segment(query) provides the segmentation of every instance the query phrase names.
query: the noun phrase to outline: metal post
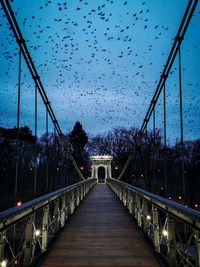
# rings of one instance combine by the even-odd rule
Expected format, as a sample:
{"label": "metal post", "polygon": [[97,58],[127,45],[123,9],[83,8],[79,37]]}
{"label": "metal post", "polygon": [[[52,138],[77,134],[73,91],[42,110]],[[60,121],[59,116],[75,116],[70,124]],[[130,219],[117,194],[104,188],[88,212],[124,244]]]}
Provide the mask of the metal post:
{"label": "metal post", "polygon": [[154,245],[156,252],[160,253],[160,247],[159,232],[159,227],[158,212],[157,208],[153,206],[152,208],[153,218],[153,233]]}
{"label": "metal post", "polygon": [[183,125],[182,108],[182,88],[181,71],[181,57],[180,46],[179,48],[179,84],[180,100],[180,118],[181,126],[180,124],[181,128],[181,142],[182,158],[182,183],[183,189],[184,203],[185,201],[185,196],[186,198],[185,193],[186,193],[185,190],[185,182],[184,165],[184,153],[183,136]]}
{"label": "metal post", "polygon": [[138,212],[137,207],[137,196],[135,192],[134,199],[134,215],[136,222],[138,218],[137,215]]}
{"label": "metal post", "polygon": [[196,266],[199,267],[200,267],[200,237],[198,232],[197,231],[195,235],[195,239],[196,253]]}
{"label": "metal post", "polygon": [[88,183],[85,183],[86,187],[86,195],[87,195],[90,189]]}
{"label": "metal post", "polygon": [[74,192],[73,188],[70,192],[70,214],[73,214],[74,212],[75,207],[74,206]]}
{"label": "metal post", "polygon": [[65,224],[66,218],[66,197],[65,194],[62,198],[62,202],[61,213],[61,228],[63,228]]}
{"label": "metal post", "polygon": [[170,267],[174,267],[177,266],[176,251],[176,245],[175,230],[175,226],[174,219],[172,217],[168,216],[167,223],[167,234],[168,232],[167,238],[168,256],[169,261],[169,265]]}
{"label": "metal post", "polygon": [[[122,199],[122,186],[119,182],[117,186],[118,193],[118,197],[121,202]],[[112,186],[112,183],[111,184]]]}
{"label": "metal post", "polygon": [[56,200],[54,203],[53,219],[54,221],[52,225],[53,231],[55,236],[58,232],[59,226],[58,215],[59,217],[59,200]]}
{"label": "metal post", "polygon": [[133,197],[132,192],[133,191],[129,190],[128,195],[128,209],[130,214],[132,215],[133,213]]}
{"label": "metal post", "polygon": [[143,198],[142,202],[143,200],[143,229],[145,234],[148,234],[148,219],[147,221],[148,210],[147,203]]}
{"label": "metal post", "polygon": [[1,263],[4,259],[5,255],[5,245],[4,236],[4,232],[0,232],[0,261]]}
{"label": "metal post", "polygon": [[24,267],[28,267],[31,266],[32,250],[33,233],[33,229],[34,215],[30,215],[27,219],[27,223],[25,229],[25,240],[24,257]]}
{"label": "metal post", "polygon": [[119,198],[121,202],[123,198],[123,187],[120,183],[119,188],[120,186],[119,191]]}
{"label": "metal post", "polygon": [[126,193],[126,189],[123,185],[123,194],[122,199],[123,197],[123,203],[125,207],[127,203],[126,204],[127,200]]}
{"label": "metal post", "polygon": [[82,182],[81,186],[80,191],[81,189],[81,196],[80,194],[81,200],[82,202],[84,195],[84,187]]}
{"label": "metal post", "polygon": [[86,186],[84,181],[83,186],[83,199],[86,195]]}
{"label": "metal post", "polygon": [[69,203],[69,195],[68,191],[65,195],[65,203],[66,207],[65,216],[65,221],[67,221],[70,214]]}
{"label": "metal post", "polygon": [[143,226],[142,225],[141,209],[141,206],[140,197],[138,196],[136,196],[136,200],[137,214],[137,222],[139,227]]}
{"label": "metal post", "polygon": [[48,234],[48,226],[49,210],[49,206],[45,206],[43,211],[43,215],[42,230],[42,252],[45,252],[47,250]]}
{"label": "metal post", "polygon": [[80,201],[80,186],[77,186],[76,191],[76,205],[78,208]]}

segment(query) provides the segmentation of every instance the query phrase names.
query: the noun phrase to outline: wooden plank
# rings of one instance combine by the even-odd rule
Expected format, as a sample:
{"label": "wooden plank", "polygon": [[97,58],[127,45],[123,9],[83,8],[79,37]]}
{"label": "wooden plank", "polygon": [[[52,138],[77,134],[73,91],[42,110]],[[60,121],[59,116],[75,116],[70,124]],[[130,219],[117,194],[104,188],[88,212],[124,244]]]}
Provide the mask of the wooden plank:
{"label": "wooden plank", "polygon": [[102,266],[107,267],[121,266],[138,267],[146,266],[151,267],[156,267],[160,266],[155,259],[152,253],[141,236],[138,230],[134,225],[124,206],[120,202],[111,190],[106,184],[97,184],[91,191],[72,217],[66,229],[63,233],[53,249],[49,254],[42,265],[44,267],[65,267],[63,266],[70,267],[70,266],[77,267],[98,267]]}

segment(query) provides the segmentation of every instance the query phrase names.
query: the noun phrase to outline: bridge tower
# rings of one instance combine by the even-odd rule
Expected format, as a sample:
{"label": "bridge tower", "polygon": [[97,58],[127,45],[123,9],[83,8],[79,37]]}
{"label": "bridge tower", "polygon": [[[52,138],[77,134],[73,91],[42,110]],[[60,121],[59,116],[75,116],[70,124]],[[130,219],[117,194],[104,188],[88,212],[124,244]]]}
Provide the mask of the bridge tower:
{"label": "bridge tower", "polygon": [[111,163],[113,159],[113,156],[107,155],[97,155],[93,156],[90,156],[90,159],[92,163],[92,174],[91,178],[96,178],[97,180],[97,182],[99,182],[98,171],[99,168],[102,167],[105,169],[105,184],[107,178],[112,178],[111,167]]}

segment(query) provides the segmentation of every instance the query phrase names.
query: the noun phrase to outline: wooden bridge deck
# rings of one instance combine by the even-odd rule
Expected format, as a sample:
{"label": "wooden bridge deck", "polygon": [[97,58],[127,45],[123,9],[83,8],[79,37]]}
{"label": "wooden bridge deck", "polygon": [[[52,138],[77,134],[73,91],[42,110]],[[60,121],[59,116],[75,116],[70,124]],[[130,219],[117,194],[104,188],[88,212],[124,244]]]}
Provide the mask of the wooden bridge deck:
{"label": "wooden bridge deck", "polygon": [[125,208],[106,184],[97,184],[83,201],[80,206],[70,220],[65,230],[41,266],[46,267],[50,267],[54,266],[58,267],[65,266],[82,267],[97,266],[112,267],[116,266],[143,267],[141,266],[155,267],[160,266],[145,242],[142,238],[137,228],[133,223]]}

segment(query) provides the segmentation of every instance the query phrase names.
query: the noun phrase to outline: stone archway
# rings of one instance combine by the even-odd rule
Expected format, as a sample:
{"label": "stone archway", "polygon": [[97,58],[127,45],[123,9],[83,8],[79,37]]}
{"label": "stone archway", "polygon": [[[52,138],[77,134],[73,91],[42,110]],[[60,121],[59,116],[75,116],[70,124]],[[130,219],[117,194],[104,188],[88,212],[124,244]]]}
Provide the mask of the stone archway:
{"label": "stone archway", "polygon": [[98,170],[100,167],[104,167],[105,171],[105,184],[107,178],[112,178],[111,167],[111,163],[113,159],[113,157],[109,155],[97,155],[95,156],[91,156],[90,159],[92,163],[92,177],[90,178],[96,178],[98,183]]}
{"label": "stone archway", "polygon": [[98,169],[98,183],[105,183],[105,176],[106,170],[104,166],[99,166]]}

